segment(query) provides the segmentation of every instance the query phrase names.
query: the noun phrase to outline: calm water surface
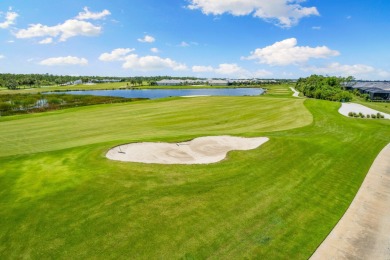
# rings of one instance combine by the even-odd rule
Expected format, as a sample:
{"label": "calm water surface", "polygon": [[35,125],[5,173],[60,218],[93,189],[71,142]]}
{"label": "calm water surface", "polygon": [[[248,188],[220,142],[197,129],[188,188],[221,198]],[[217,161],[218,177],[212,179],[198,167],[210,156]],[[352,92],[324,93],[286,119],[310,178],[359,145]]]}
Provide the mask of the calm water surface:
{"label": "calm water surface", "polygon": [[117,90],[102,90],[80,91],[73,91],[59,92],[61,93],[77,95],[84,95],[107,96],[111,96],[129,98],[147,98],[152,99],[169,97],[184,96],[254,96],[263,94],[264,90],[260,88],[219,88],[217,89],[139,89]]}

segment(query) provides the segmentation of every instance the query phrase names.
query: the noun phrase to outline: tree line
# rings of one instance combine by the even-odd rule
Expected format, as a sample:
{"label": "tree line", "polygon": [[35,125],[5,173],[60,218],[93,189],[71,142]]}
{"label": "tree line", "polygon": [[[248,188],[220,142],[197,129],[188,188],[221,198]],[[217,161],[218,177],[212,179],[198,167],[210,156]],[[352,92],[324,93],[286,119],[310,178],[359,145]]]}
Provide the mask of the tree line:
{"label": "tree line", "polygon": [[43,86],[51,86],[67,84],[75,81],[80,80],[84,83],[90,82],[95,83],[118,82],[128,82],[132,85],[142,85],[144,84],[151,85],[155,82],[165,79],[197,79],[194,77],[181,77],[161,76],[145,77],[141,76],[131,77],[114,77],[92,76],[75,76],[63,75],[41,74],[15,74],[5,73],[0,75],[0,87],[11,89],[30,88],[37,88]]}
{"label": "tree line", "polygon": [[303,78],[299,78],[296,84],[295,88],[299,91],[303,93],[306,97],[326,100],[348,102],[353,98],[353,94],[345,89],[348,84],[353,81],[353,77],[346,77],[348,78],[341,77],[314,75],[309,76],[311,77]]}

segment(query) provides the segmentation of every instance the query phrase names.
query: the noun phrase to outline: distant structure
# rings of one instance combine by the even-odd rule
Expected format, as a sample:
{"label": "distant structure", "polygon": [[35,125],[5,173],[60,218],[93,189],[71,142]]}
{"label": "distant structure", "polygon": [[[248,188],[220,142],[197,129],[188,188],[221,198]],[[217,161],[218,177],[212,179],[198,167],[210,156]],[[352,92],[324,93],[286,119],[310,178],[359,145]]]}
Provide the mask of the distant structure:
{"label": "distant structure", "polygon": [[71,81],[60,85],[62,86],[77,85],[79,85],[83,83],[81,79],[73,81]]}
{"label": "distant structure", "polygon": [[167,79],[163,79],[165,80],[161,80],[156,82],[158,86],[175,86],[184,85],[184,81],[180,80],[175,80]]}
{"label": "distant structure", "polygon": [[208,85],[213,86],[227,86],[229,85],[229,81],[227,80],[216,80],[212,79],[214,80],[209,80],[208,83]]}
{"label": "distant structure", "polygon": [[364,94],[368,94],[371,100],[381,100],[390,101],[390,82],[376,82],[372,81],[368,82],[359,81],[354,84],[352,84],[348,86],[346,86],[346,89],[352,90],[357,89],[360,93]]}

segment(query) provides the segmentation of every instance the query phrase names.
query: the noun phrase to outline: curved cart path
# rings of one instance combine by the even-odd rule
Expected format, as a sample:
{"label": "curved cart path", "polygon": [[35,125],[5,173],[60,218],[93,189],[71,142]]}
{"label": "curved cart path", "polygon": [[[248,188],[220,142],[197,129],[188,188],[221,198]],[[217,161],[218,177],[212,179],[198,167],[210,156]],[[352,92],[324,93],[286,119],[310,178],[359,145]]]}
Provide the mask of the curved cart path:
{"label": "curved cart path", "polygon": [[375,160],[355,198],[344,215],[332,231],[315,252],[310,259],[314,260],[319,259],[374,259],[378,260],[383,259],[390,260],[390,144],[388,144],[380,153]]}
{"label": "curved cart path", "polygon": [[357,113],[361,112],[362,113],[366,116],[368,114],[370,115],[379,113],[383,115],[385,119],[390,119],[390,114],[389,114],[372,109],[368,107],[364,106],[360,104],[352,103],[342,103],[340,109],[339,108],[339,113],[343,115],[348,117],[349,112],[353,112]]}
{"label": "curved cart path", "polygon": [[298,92],[295,88],[291,87],[290,88],[293,92],[293,97],[299,97],[299,93],[301,92]]}

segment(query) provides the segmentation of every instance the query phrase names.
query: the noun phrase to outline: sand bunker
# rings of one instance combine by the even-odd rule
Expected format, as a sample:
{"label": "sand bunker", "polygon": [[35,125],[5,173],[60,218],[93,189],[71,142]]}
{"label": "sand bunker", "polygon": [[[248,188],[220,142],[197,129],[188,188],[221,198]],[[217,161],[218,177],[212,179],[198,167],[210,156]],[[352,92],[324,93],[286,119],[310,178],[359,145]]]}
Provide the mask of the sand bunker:
{"label": "sand bunker", "polygon": [[166,164],[205,164],[218,162],[224,159],[229,151],[236,150],[250,150],[258,147],[269,140],[267,137],[248,138],[227,136],[211,136],[209,137],[200,137],[187,142],[177,143],[154,143],[148,142],[127,144],[115,147],[108,151],[106,157],[112,160],[123,161],[147,163]]}
{"label": "sand bunker", "polygon": [[359,113],[360,112],[366,116],[368,114],[370,115],[379,113],[385,116],[386,119],[390,119],[390,115],[373,109],[367,107],[359,104],[353,103],[342,103],[342,105],[340,109],[339,108],[339,113],[346,116],[351,112]]}

